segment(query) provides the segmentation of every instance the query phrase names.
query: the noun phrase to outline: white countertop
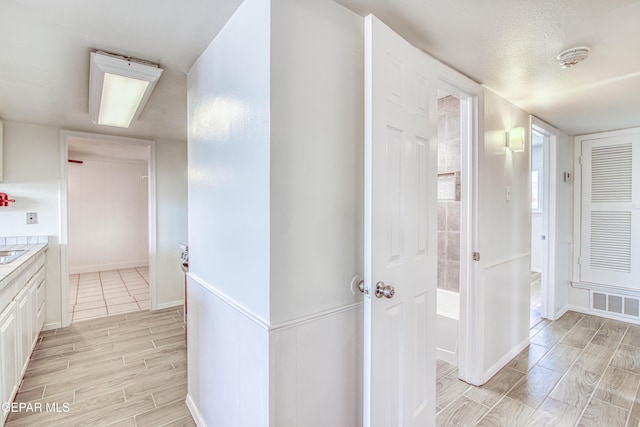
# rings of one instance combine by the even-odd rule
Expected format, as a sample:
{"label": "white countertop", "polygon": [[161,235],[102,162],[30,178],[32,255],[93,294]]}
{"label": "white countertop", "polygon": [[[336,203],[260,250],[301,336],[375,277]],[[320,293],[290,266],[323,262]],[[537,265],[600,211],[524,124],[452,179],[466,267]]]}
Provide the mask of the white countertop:
{"label": "white countertop", "polygon": [[27,244],[5,245],[0,245],[0,251],[7,250],[9,251],[14,250],[27,250],[27,252],[9,263],[0,265],[0,291],[6,286],[25,269],[30,260],[31,260],[36,256],[48,249],[48,243],[39,243],[37,244]]}

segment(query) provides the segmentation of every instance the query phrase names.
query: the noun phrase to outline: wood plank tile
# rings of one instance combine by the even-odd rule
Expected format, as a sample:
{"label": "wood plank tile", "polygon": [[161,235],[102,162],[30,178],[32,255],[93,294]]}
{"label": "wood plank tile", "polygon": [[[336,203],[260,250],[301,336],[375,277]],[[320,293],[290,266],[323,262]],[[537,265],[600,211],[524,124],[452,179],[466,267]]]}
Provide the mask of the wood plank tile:
{"label": "wood plank tile", "polygon": [[478,424],[478,426],[487,427],[509,427],[524,426],[532,416],[534,414],[535,410],[521,403],[504,396],[504,398],[484,416]]}
{"label": "wood plank tile", "polygon": [[551,349],[538,363],[538,365],[561,373],[565,373],[582,352],[582,349],[559,343]]}
{"label": "wood plank tile", "polygon": [[576,325],[585,315],[572,311],[568,311],[553,323],[559,325],[569,329]]}
{"label": "wood plank tile", "polygon": [[507,395],[509,397],[535,409],[541,404],[563,375],[561,374],[540,366],[536,366],[529,371],[526,377],[511,390]]}
{"label": "wood plank tile", "polygon": [[581,427],[602,427],[605,422],[607,427],[625,427],[628,415],[628,411],[613,405],[603,402],[598,399],[592,399],[583,414],[578,424]]}
{"label": "wood plank tile", "polygon": [[640,426],[640,402],[636,401],[633,405],[629,417],[627,425],[629,427],[636,427]]}
{"label": "wood plank tile", "polygon": [[493,407],[510,389],[523,378],[526,374],[508,367],[502,369],[481,387],[471,387],[463,394],[473,400],[486,406]]}
{"label": "wood plank tile", "polygon": [[585,370],[599,375],[603,374],[616,348],[605,347],[590,343],[585,348],[575,363],[579,367]]}
{"label": "wood plank tile", "polygon": [[603,323],[601,327],[593,338],[591,342],[598,345],[609,347],[615,347],[620,343],[624,336],[629,325],[627,323],[609,319],[606,319]]}
{"label": "wood plank tile", "polygon": [[595,389],[601,377],[600,375],[587,371],[577,366],[573,366],[562,379],[550,395],[551,398],[582,410],[586,405]]}
{"label": "wood plank tile", "polygon": [[603,324],[605,319],[600,317],[585,314],[583,317],[576,325],[582,327],[594,330],[598,330]]}
{"label": "wood plank tile", "polygon": [[570,345],[577,348],[584,349],[591,340],[595,335],[598,332],[592,329],[585,328],[578,326],[574,326],[560,341],[560,343]]}
{"label": "wood plank tile", "polygon": [[549,348],[553,347],[556,343],[562,339],[569,331],[569,329],[563,327],[552,323],[548,326],[535,335],[530,341],[531,343],[543,346]]}
{"label": "wood plank tile", "polygon": [[517,370],[521,372],[527,373],[550,349],[536,344],[531,344],[521,352],[506,365],[506,366]]}
{"label": "wood plank tile", "polygon": [[195,422],[191,416],[188,416],[172,422],[171,422],[167,424],[163,425],[163,427],[196,427],[196,426]]}
{"label": "wood plank tile", "polygon": [[621,344],[615,354],[611,362],[611,366],[614,367],[625,370],[630,371],[636,374],[640,374],[640,350],[638,347],[627,345]]}
{"label": "wood plank tile", "polygon": [[172,383],[171,387],[167,388],[163,386],[163,389],[153,392],[152,396],[155,403],[158,407],[174,402],[179,401],[184,403],[187,393],[187,381],[185,377],[182,382]]}
{"label": "wood plank tile", "polygon": [[457,372],[453,372],[441,379],[436,381],[436,406],[437,410],[441,410],[462,395],[470,386],[470,385],[462,381],[457,378]]}
{"label": "wood plank tile", "polygon": [[439,360],[440,359],[436,360],[436,380],[440,379],[449,374],[455,370],[456,366],[445,361]]}
{"label": "wood plank tile", "polygon": [[490,410],[486,407],[464,396],[461,396],[451,404],[439,413],[436,415],[436,426],[440,426],[444,427],[449,426],[471,426],[476,425],[481,418]]}
{"label": "wood plank tile", "polygon": [[594,397],[611,404],[615,405],[624,409],[630,410],[633,405],[636,393],[640,384],[640,376],[627,371],[623,371],[614,367],[609,367],[606,371],[601,381],[596,390]]}
{"label": "wood plank tile", "polygon": [[526,425],[526,427],[563,427],[574,426],[580,417],[582,410],[555,400],[551,398],[547,398],[540,407],[534,414]]}
{"label": "wood plank tile", "polygon": [[623,344],[627,345],[631,345],[636,347],[640,347],[640,325],[630,325],[622,341]]}
{"label": "wood plank tile", "polygon": [[184,402],[176,402],[159,407],[137,415],[135,416],[136,426],[139,427],[155,427],[190,416],[189,412]]}

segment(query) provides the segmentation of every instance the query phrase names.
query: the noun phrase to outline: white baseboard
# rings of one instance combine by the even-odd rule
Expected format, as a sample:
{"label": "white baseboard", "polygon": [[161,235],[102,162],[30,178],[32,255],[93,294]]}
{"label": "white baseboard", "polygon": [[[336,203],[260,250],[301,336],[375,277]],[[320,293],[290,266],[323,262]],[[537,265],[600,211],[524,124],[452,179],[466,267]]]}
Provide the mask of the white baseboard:
{"label": "white baseboard", "polygon": [[97,265],[81,266],[69,266],[69,274],[76,274],[91,273],[101,271],[106,271],[113,270],[134,268],[139,267],[146,267],[150,264],[148,260],[140,260],[136,261],[131,261],[115,263],[110,263]]}
{"label": "white baseboard", "polygon": [[193,400],[189,394],[187,394],[185,403],[186,403],[188,410],[189,410],[194,421],[198,427],[206,425],[195,404]]}
{"label": "white baseboard", "polygon": [[528,346],[531,339],[527,336],[528,337],[516,346],[508,353],[500,359],[492,366],[487,370],[484,373],[483,383],[486,383],[488,381],[501,369],[512,359]]}
{"label": "white baseboard", "polygon": [[153,310],[161,310],[163,309],[176,307],[185,305],[184,304],[184,300],[175,300],[177,301],[165,302],[167,303],[158,304],[156,308]]}

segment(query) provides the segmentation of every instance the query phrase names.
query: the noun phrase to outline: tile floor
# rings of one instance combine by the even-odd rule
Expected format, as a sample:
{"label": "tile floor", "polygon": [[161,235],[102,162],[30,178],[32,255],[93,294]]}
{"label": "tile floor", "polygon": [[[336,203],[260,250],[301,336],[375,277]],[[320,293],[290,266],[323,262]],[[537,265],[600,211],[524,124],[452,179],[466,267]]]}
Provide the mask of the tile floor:
{"label": "tile floor", "polygon": [[456,367],[438,360],[436,390],[437,426],[533,426],[552,426],[556,427],[577,426],[637,427],[640,420],[640,326],[572,312],[568,312],[555,322],[544,320],[531,329],[531,344],[510,362],[482,387],[475,387],[458,380]]}
{"label": "tile floor", "polygon": [[76,274],[69,276],[71,317],[72,322],[102,317],[110,315],[136,311],[146,310],[150,309],[149,281],[148,276],[149,272],[148,267],[139,267],[137,268],[125,269]]}
{"label": "tile floor", "polygon": [[[77,322],[67,328],[41,332],[15,401],[32,404],[21,411],[10,412],[5,426],[12,427],[24,426],[33,427],[104,426],[110,425],[127,426],[195,426],[185,403],[187,388],[187,360],[182,309],[167,309],[153,312],[142,311]],[[54,409],[59,408],[59,412],[46,410],[47,404]]]}
{"label": "tile floor", "polygon": [[538,324],[542,320],[540,308],[541,308],[541,273],[537,272],[531,272],[531,281],[530,318],[530,326],[531,328]]}

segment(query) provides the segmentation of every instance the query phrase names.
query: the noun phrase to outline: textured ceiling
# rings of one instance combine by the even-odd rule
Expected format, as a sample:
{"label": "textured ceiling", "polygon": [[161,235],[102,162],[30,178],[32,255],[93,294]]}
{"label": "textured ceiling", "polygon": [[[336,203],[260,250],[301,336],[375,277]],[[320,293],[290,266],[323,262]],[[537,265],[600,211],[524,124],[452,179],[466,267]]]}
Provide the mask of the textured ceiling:
{"label": "textured ceiling", "polygon": [[[373,13],[420,49],[491,89],[533,114],[570,134],[578,134],[636,126],[640,125],[640,0],[494,0],[490,2],[473,0],[336,0],[340,3],[362,15]],[[586,61],[570,69],[560,69],[554,57],[564,49],[581,45],[591,46],[591,55]]]}
{"label": "textured ceiling", "polygon": [[[0,117],[9,120],[46,124],[74,130],[149,138],[186,139],[186,72],[241,2],[236,0],[0,0]],[[640,125],[640,0],[493,0],[489,2],[467,0],[336,0],[363,16],[372,12],[418,47],[527,110],[570,134],[578,134]],[[102,49],[159,63],[165,71],[139,120],[129,130],[92,125],[87,114],[89,51]],[[575,45],[589,45],[592,50],[590,59],[571,69],[559,69],[554,58],[559,51]]]}

